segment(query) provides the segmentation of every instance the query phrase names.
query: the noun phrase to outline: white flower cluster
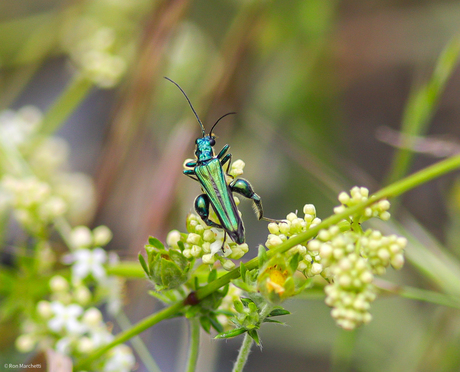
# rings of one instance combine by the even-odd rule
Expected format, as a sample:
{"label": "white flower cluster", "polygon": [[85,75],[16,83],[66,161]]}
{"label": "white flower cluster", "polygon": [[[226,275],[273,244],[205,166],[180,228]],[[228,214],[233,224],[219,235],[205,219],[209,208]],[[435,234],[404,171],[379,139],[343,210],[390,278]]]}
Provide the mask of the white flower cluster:
{"label": "white flower cluster", "polygon": [[[84,222],[92,216],[94,209],[94,188],[91,180],[88,176],[78,173],[69,173],[62,170],[66,165],[67,161],[68,147],[65,141],[56,137],[42,138],[39,132],[42,120],[42,116],[39,110],[31,106],[26,106],[16,112],[11,110],[7,110],[0,113],[0,137],[4,139],[8,138],[8,142],[3,141],[2,145],[6,154],[4,167],[5,173],[0,178],[0,209],[6,210],[11,209],[18,222],[26,229],[33,234],[38,234],[58,217],[65,215],[72,222]],[[14,161],[9,159],[8,154],[12,155]],[[22,159],[24,163],[18,163],[18,159]]]}
{"label": "white flower cluster", "polygon": [[77,287],[82,286],[84,287],[84,283],[96,281],[95,293],[99,301],[107,302],[109,313],[116,314],[119,310],[121,306],[121,295],[124,284],[124,280],[120,278],[108,276],[104,265],[110,265],[118,262],[118,256],[113,253],[107,254],[102,247],[109,243],[112,238],[112,232],[105,226],[101,226],[97,227],[92,231],[85,226],[77,226],[70,232],[69,242],[72,248],[71,252],[63,257],[64,264],[71,264],[72,284]]}
{"label": "white flower cluster", "polygon": [[38,234],[56,218],[63,215],[67,211],[67,206],[62,198],[53,194],[50,186],[33,176],[22,178],[16,178],[10,175],[5,175],[0,182],[1,192],[5,193],[8,207],[12,208],[15,217],[21,225],[31,232]]}
{"label": "white flower cluster", "polygon": [[[322,221],[316,217],[316,210],[313,204],[306,204],[303,209],[304,214],[303,218],[298,217],[296,213],[290,213],[283,222],[277,223],[271,223],[267,226],[270,233],[267,238],[266,245],[267,248],[271,249],[279,245],[290,238],[318,225]],[[321,273],[323,269],[318,252],[310,249],[305,245],[299,244],[289,250],[286,254],[289,256],[299,253],[302,258],[297,269],[303,272],[308,277],[312,277]]]}
{"label": "white flower cluster", "polygon": [[[96,307],[91,307],[85,310],[79,303],[72,302],[68,303],[55,300],[51,302],[42,300],[37,304],[35,312],[35,322],[26,323],[23,334],[16,339],[16,348],[22,352],[28,352],[37,346],[41,349],[53,348],[60,353],[65,355],[82,357],[92,352],[97,348],[110,343],[114,338],[104,321],[101,313]],[[94,370],[127,372],[133,370],[135,359],[131,349],[125,345],[120,345],[113,348],[101,362],[94,366]],[[68,284],[63,277],[52,277],[50,284],[51,288],[55,293],[64,291]]]}

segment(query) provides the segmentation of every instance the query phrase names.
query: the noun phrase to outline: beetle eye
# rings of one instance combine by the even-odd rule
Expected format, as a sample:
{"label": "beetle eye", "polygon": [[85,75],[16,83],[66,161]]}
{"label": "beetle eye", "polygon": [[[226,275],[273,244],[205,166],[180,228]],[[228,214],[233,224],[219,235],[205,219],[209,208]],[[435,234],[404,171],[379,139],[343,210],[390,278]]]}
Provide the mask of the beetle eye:
{"label": "beetle eye", "polygon": [[211,146],[214,146],[215,144],[215,139],[212,137],[211,137],[209,142]]}

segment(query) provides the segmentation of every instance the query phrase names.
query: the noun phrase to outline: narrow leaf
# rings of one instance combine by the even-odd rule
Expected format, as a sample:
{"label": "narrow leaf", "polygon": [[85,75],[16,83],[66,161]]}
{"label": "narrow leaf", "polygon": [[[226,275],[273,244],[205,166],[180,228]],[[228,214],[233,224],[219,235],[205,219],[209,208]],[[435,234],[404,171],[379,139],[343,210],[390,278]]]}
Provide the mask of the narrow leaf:
{"label": "narrow leaf", "polygon": [[164,250],[165,248],[162,242],[156,238],[152,236],[150,236],[148,240],[150,245],[151,245],[158,249]]}
{"label": "narrow leaf", "polygon": [[139,260],[139,261],[143,269],[148,277],[149,277],[149,272],[147,264],[142,254],[140,252],[138,256]]}
{"label": "narrow leaf", "polygon": [[268,316],[271,317],[286,315],[290,315],[291,313],[287,310],[283,308],[274,308],[276,309],[272,310]]}
{"label": "narrow leaf", "polygon": [[260,341],[258,333],[256,330],[249,330],[248,333],[251,338],[255,341],[258,346],[260,346]]}
{"label": "narrow leaf", "polygon": [[216,281],[217,275],[217,271],[218,270],[214,269],[212,270],[211,270],[208,276],[207,282],[210,283],[214,281],[215,279]]}
{"label": "narrow leaf", "polygon": [[208,317],[204,316],[203,316],[199,319],[202,327],[208,334],[210,333],[211,323]]}
{"label": "narrow leaf", "polygon": [[242,328],[237,328],[232,330],[224,332],[221,333],[216,336],[215,339],[221,339],[232,338],[242,334],[246,332],[246,330]]}

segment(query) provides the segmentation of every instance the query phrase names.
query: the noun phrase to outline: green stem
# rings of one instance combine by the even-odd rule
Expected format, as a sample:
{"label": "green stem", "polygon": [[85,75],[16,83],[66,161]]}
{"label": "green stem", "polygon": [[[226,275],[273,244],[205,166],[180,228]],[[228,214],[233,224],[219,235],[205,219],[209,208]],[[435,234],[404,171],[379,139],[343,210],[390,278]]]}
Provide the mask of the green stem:
{"label": "green stem", "polygon": [[110,266],[106,266],[106,271],[107,275],[115,275],[126,278],[131,279],[145,279],[146,277],[145,273],[139,263],[140,262],[120,262]]}
{"label": "green stem", "polygon": [[356,343],[357,330],[347,331],[349,330],[339,329],[332,352],[332,371],[337,372],[346,372],[351,370],[351,368],[353,353]]}
{"label": "green stem", "polygon": [[175,315],[185,306],[183,302],[180,301],[142,320],[129,329],[120,333],[112,342],[96,350],[86,358],[77,363],[74,368],[75,371],[86,370],[90,370],[90,363],[96,360],[113,347],[125,342],[156,324],[163,320],[170,318]]}
{"label": "green stem", "polygon": [[65,121],[82,101],[86,96],[93,84],[90,80],[77,74],[66,89],[52,105],[46,113],[43,119],[43,122],[40,130],[43,135],[49,135],[55,132]]}
{"label": "green stem", "polygon": [[195,372],[198,358],[199,347],[200,341],[200,324],[198,318],[194,317],[189,319],[190,329],[190,346],[188,359],[186,368],[186,372]]}
{"label": "green stem", "polygon": [[[232,372],[239,372],[243,371],[243,369],[247,361],[253,342],[252,337],[246,332],[241,346],[239,350],[238,356],[233,368]],[[259,323],[262,324],[265,318],[269,315],[272,310],[274,306],[270,303],[266,302],[264,306],[261,310],[259,314]]]}
{"label": "green stem", "polygon": [[247,332],[246,332],[241,346],[239,350],[238,357],[236,361],[232,370],[232,372],[242,372],[244,367],[246,363],[253,343],[253,339],[251,338]]}

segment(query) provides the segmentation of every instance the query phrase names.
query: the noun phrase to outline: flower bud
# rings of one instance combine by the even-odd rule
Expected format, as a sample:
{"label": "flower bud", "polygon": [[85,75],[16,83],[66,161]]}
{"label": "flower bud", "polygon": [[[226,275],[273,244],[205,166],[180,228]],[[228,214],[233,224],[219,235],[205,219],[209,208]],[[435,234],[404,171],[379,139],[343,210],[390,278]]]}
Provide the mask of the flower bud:
{"label": "flower bud", "polygon": [[111,240],[113,236],[112,232],[111,231],[107,226],[102,225],[97,227],[93,230],[93,244],[96,246],[104,246],[108,244]]}

